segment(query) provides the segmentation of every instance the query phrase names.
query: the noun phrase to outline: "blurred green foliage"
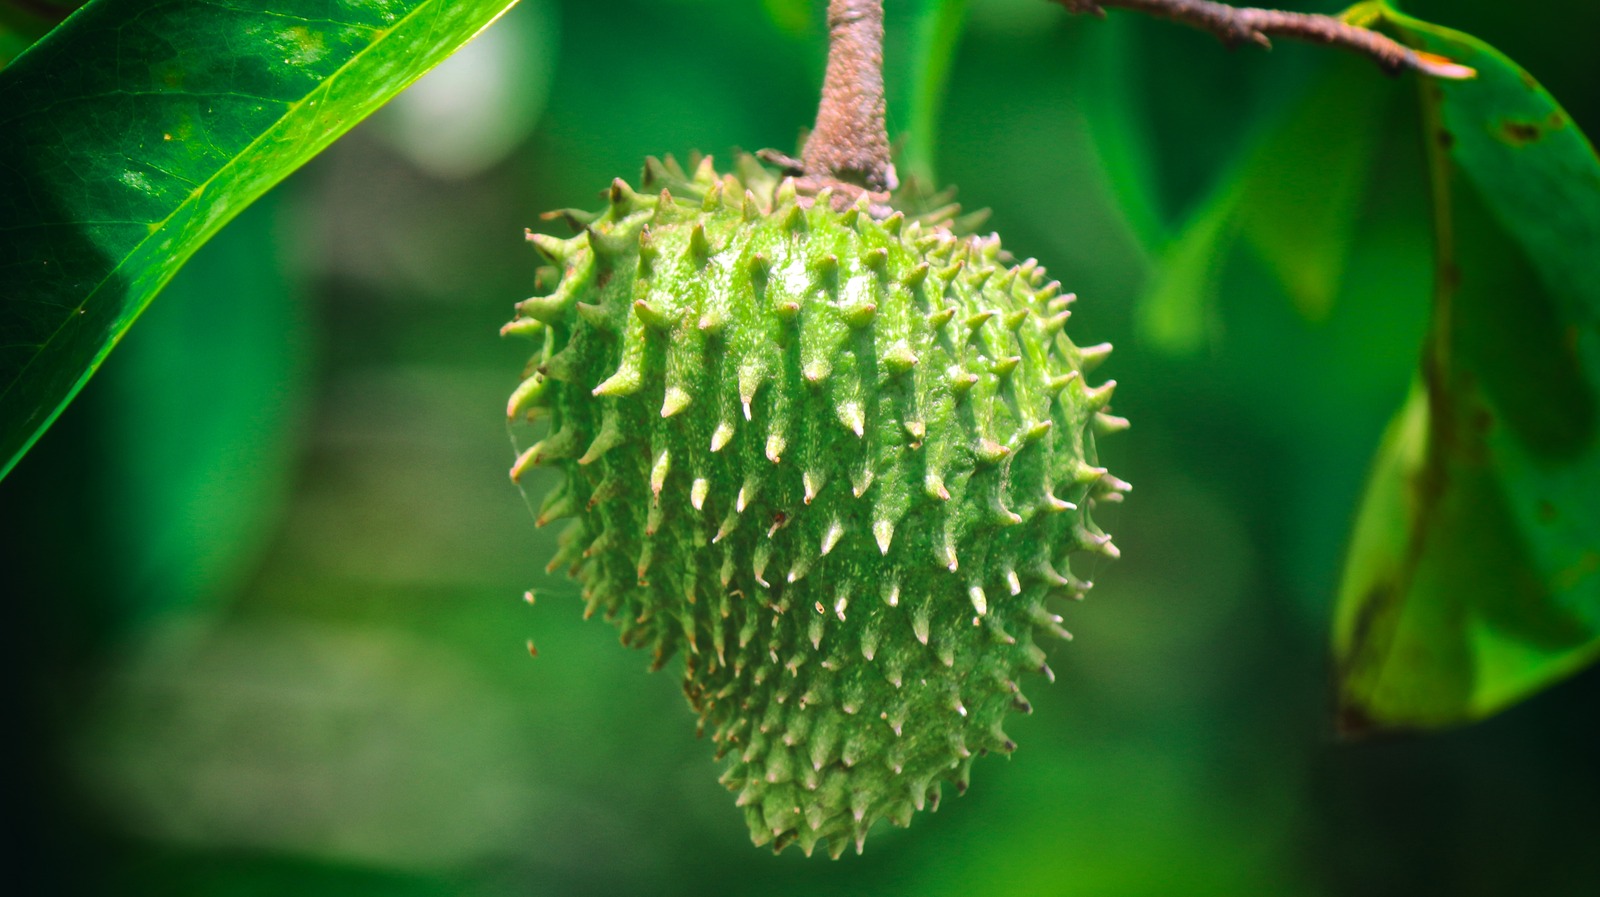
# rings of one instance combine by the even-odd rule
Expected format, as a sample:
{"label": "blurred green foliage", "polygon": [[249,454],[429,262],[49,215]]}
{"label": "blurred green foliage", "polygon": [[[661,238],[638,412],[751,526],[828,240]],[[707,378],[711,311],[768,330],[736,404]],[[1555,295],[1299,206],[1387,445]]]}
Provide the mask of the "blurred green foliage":
{"label": "blurred green foliage", "polygon": [[[734,0],[526,0],[466,51],[423,82],[323,154],[199,251],[59,423],[0,486],[16,703],[24,734],[8,774],[14,878],[37,893],[226,895],[944,894],[1097,895],[1591,895],[1599,885],[1600,678],[1593,669],[1477,727],[1425,737],[1343,745],[1333,738],[1327,632],[1355,508],[1387,419],[1406,401],[1428,333],[1433,279],[1428,163],[1411,86],[1312,46],[1224,52],[1208,36],[1114,12],[1107,22],[1068,18],[1042,0],[971,0],[938,127],[938,169],[1022,257],[1038,256],[1079,295],[1074,338],[1117,342],[1118,409],[1136,429],[1105,448],[1138,489],[1112,530],[1125,560],[1093,571],[1091,600],[1066,610],[1076,641],[1052,650],[1058,683],[1028,689],[1037,712],[1014,725],[1021,751],[977,765],[971,792],[838,863],[754,851],[670,676],[646,676],[647,657],[617,647],[608,626],[583,623],[573,586],[538,572],[555,549],[503,476],[511,454],[498,414],[525,358],[492,335],[530,288],[536,262],[521,237],[543,209],[580,205],[651,153],[791,147],[813,114],[823,55],[820,4]],[[1408,11],[1485,37],[1537,76],[1588,134],[1600,133],[1600,91],[1591,56],[1600,7],[1576,0],[1511,12],[1494,0],[1415,0]],[[1145,340],[1139,303],[1207,208],[1238,190],[1259,217],[1210,259],[1203,337],[1181,356]],[[917,86],[919,2],[888,0],[891,130],[906,131]],[[1310,289],[1279,263],[1300,221],[1345,240]],[[1323,97],[1347,128],[1306,118],[1306,96]],[[1311,171],[1262,155],[1262,140],[1291,149]],[[433,139],[477,126],[481,140]]]}
{"label": "blurred green foliage", "polygon": [[[1140,335],[1158,348],[1189,354],[1221,336],[1216,332],[1221,273],[1237,243],[1246,245],[1303,314],[1314,321],[1326,317],[1340,287],[1355,235],[1380,133],[1387,123],[1385,109],[1393,100],[1397,85],[1371,76],[1370,64],[1349,57],[1330,61],[1326,72],[1273,121],[1206,198],[1156,261],[1153,282],[1147,287],[1139,309]],[[1133,202],[1148,202],[1136,181],[1120,191]],[[1112,143],[1104,152],[1118,152],[1121,146]]]}

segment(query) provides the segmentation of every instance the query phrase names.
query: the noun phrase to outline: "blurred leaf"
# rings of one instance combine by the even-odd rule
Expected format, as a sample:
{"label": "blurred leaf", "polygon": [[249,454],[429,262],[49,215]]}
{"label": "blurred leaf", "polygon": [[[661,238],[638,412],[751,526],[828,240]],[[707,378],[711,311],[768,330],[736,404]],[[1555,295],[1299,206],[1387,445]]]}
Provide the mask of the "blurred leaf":
{"label": "blurred leaf", "polygon": [[267,540],[292,478],[296,427],[306,409],[309,345],[300,299],[285,272],[278,232],[281,190],[266,195],[194,256],[102,374],[110,454],[102,462],[111,560],[118,571],[117,591],[135,619],[217,601],[238,584]]}
{"label": "blurred leaf", "polygon": [[793,36],[800,36],[809,32],[814,26],[813,18],[822,5],[811,0],[761,0],[762,6],[768,17],[779,29]]}
{"label": "blurred leaf", "polygon": [[148,849],[108,876],[112,893],[133,897],[156,895],[163,897],[278,897],[291,893],[302,897],[461,897],[463,890],[459,883],[381,868],[323,861],[262,851]]}
{"label": "blurred leaf", "polygon": [[1145,291],[1135,311],[1137,325],[1142,336],[1155,347],[1175,354],[1193,353],[1201,349],[1214,331],[1216,293],[1224,262],[1237,237],[1237,208],[1241,194],[1230,188],[1213,195],[1189,222],[1155,265],[1155,281]]}
{"label": "blurred leaf", "polygon": [[148,630],[139,642],[125,644],[122,663],[100,683],[71,750],[71,761],[107,822],[146,839],[217,849],[255,850],[419,873],[450,872],[487,859],[540,848],[528,843],[532,813],[564,783],[539,779],[542,751],[519,703],[509,699],[466,658],[438,641],[369,625],[364,628],[322,624],[290,616],[261,615],[205,623],[178,616]]}
{"label": "blurred leaf", "polygon": [[192,0],[156,5],[130,0],[94,0],[0,73],[0,126],[8,135],[0,147],[0,270],[7,287],[0,325],[0,476],[9,471],[103,360],[134,319],[195,249],[249,203],[499,16],[515,0],[354,0],[342,3],[313,0],[283,3],[271,11]]}
{"label": "blurred leaf", "polygon": [[1335,633],[1344,724],[1351,729],[1448,725],[1484,717],[1517,702],[1600,657],[1600,258],[1600,157],[1554,99],[1514,62],[1475,38],[1401,15],[1385,5],[1364,4],[1355,13],[1378,17],[1410,45],[1477,68],[1475,81],[1422,83],[1421,97],[1433,179],[1437,250],[1434,321],[1418,387],[1379,452],[1348,556]]}
{"label": "blurred leaf", "polygon": [[1161,348],[1178,354],[1201,349],[1210,331],[1219,278],[1240,237],[1245,241],[1307,317],[1325,317],[1342,279],[1390,88],[1362,60],[1330,59],[1330,70],[1274,125],[1265,132],[1230,175],[1225,177],[1171,245],[1137,313],[1144,335]]}
{"label": "blurred leaf", "polygon": [[1120,16],[1107,21],[1093,40],[1086,41],[1078,57],[1081,67],[1077,75],[1085,121],[1100,164],[1121,212],[1133,233],[1147,252],[1169,244],[1170,232],[1159,210],[1152,134],[1144,117],[1148,109],[1132,89],[1134,58],[1132,17]]}
{"label": "blurred leaf", "polygon": [[912,84],[910,102],[909,136],[903,156],[907,175],[930,185],[936,184],[935,167],[939,120],[958,43],[968,16],[971,0],[922,0],[916,17],[912,58]]}
{"label": "blurred leaf", "polygon": [[1393,95],[1390,82],[1374,77],[1364,60],[1339,57],[1326,81],[1313,90],[1301,111],[1282,131],[1272,134],[1255,159],[1238,208],[1243,236],[1306,317],[1319,320],[1327,315],[1342,281],[1387,104]]}

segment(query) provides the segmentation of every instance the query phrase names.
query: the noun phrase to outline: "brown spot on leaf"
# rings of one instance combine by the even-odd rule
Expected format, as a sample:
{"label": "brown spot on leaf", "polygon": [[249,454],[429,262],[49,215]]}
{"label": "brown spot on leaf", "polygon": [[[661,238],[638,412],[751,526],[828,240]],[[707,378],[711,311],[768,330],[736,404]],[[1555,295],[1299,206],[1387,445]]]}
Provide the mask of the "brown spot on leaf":
{"label": "brown spot on leaf", "polygon": [[1589,551],[1583,554],[1575,564],[1557,574],[1554,580],[1555,587],[1561,591],[1571,591],[1577,588],[1585,581],[1600,571],[1600,553]]}
{"label": "brown spot on leaf", "polygon": [[1442,265],[1439,273],[1443,287],[1451,292],[1459,291],[1462,281],[1461,267],[1452,261]]}
{"label": "brown spot on leaf", "polygon": [[1499,135],[1503,142],[1519,147],[1528,145],[1536,142],[1544,136],[1544,131],[1540,123],[1528,122],[1508,119],[1501,123]]}
{"label": "brown spot on leaf", "polygon": [[1448,129],[1440,128],[1436,133],[1436,139],[1440,147],[1448,152],[1452,149],[1455,141],[1454,135]]}
{"label": "brown spot on leaf", "polygon": [[1469,423],[1480,438],[1485,437],[1493,427],[1494,417],[1490,409],[1482,405],[1476,405],[1472,410],[1472,415]]}
{"label": "brown spot on leaf", "polygon": [[1386,742],[1391,743],[1413,739],[1420,733],[1415,724],[1381,720],[1369,714],[1364,707],[1358,706],[1346,698],[1339,705],[1335,719],[1336,735],[1343,740],[1353,742],[1359,741],[1371,743]]}
{"label": "brown spot on leaf", "polygon": [[1337,711],[1335,723],[1338,735],[1343,739],[1354,740],[1361,739],[1382,727],[1376,724],[1363,708],[1347,701],[1342,701]]}

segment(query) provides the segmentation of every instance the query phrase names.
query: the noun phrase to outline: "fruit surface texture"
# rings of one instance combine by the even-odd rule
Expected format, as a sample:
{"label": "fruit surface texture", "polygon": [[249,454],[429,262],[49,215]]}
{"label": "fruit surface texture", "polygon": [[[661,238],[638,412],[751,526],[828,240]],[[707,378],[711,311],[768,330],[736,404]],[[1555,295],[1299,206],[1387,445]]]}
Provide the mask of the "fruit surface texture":
{"label": "fruit surface texture", "polygon": [[1069,571],[1069,555],[1118,553],[1089,515],[1094,503],[1119,500],[1128,486],[1097,465],[1094,437],[1127,425],[1107,410],[1113,385],[1085,382],[1109,346],[1077,347],[1063,333],[1073,299],[1032,260],[1013,265],[995,236],[965,236],[939,221],[860,203],[839,210],[829,192],[810,197],[747,157],[721,175],[707,157],[691,169],[651,160],[638,191],[617,179],[600,213],[563,212],[576,237],[529,236],[551,265],[504,333],[530,337],[538,347],[507,409],[511,419],[539,421],[546,435],[519,455],[511,476],[549,465],[565,474],[537,511],[539,524],[570,517],[551,568],[567,570],[581,583],[588,610],[614,622],[624,644],[652,651],[656,668],[681,654],[684,693],[727,765],[721,781],[736,794],[756,843],[843,851],[881,818],[904,826],[914,811],[937,804],[944,781],[965,791],[974,757],[1016,748],[1001,726],[1009,712],[1030,710],[1017,683],[1025,674],[1050,672],[1035,635],[1066,636],[1047,599],[1080,597],[1088,585]]}

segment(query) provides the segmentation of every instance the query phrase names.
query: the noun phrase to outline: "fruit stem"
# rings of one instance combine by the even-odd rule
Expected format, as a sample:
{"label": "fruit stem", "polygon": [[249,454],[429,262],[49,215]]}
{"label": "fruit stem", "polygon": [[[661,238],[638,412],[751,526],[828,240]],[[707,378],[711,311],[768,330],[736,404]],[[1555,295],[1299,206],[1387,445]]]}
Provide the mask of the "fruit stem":
{"label": "fruit stem", "polygon": [[883,77],[883,0],[830,0],[828,11],[829,55],[816,124],[804,147],[801,162],[807,184],[813,191],[825,186],[834,188],[838,200],[853,201],[863,190],[882,200],[897,186],[886,129]]}
{"label": "fruit stem", "polygon": [[1104,18],[1104,7],[1120,7],[1174,20],[1213,33],[1229,46],[1250,42],[1269,49],[1271,35],[1342,47],[1366,55],[1391,75],[1407,70],[1445,79],[1468,79],[1476,76],[1475,70],[1433,54],[1415,51],[1379,33],[1332,16],[1264,9],[1235,7],[1207,0],[1053,0],[1072,14],[1090,14]]}

